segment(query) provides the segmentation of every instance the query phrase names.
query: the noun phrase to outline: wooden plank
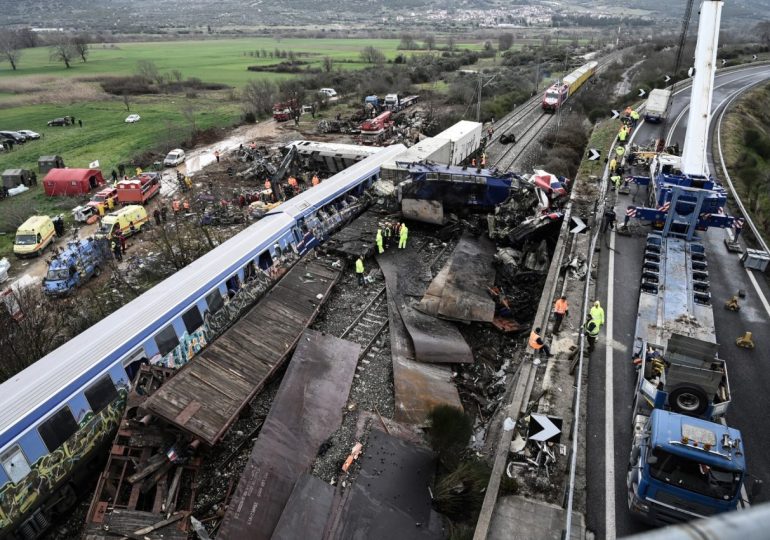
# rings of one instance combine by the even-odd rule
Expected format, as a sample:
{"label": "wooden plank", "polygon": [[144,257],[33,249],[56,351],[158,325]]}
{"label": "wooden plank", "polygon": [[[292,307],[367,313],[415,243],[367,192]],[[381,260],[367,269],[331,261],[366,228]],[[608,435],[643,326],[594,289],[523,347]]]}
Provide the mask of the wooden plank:
{"label": "wooden plank", "polygon": [[175,419],[176,422],[180,424],[186,424],[193,415],[199,410],[201,406],[200,402],[196,401],[191,401],[177,416]]}
{"label": "wooden plank", "polygon": [[[296,263],[260,302],[174,377],[167,382],[147,400],[145,406],[156,415],[181,428],[211,445],[221,437],[243,407],[264,385],[273,372],[280,367],[296,344],[302,332],[310,324],[341,274],[341,269],[333,268],[318,260]],[[201,404],[192,414],[181,415],[194,401]],[[312,282],[302,282],[306,274],[310,274]]]}

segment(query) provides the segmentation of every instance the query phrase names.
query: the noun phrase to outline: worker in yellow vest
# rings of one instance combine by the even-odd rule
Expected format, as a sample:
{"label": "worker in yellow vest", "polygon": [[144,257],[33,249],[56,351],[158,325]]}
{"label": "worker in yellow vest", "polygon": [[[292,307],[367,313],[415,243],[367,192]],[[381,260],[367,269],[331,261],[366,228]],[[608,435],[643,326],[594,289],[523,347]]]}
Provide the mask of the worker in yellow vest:
{"label": "worker in yellow vest", "polygon": [[365,282],[364,277],[364,265],[362,256],[359,256],[355,263],[355,269],[358,281],[359,287],[363,286]]}
{"label": "worker in yellow vest", "polygon": [[402,223],[399,230],[399,240],[398,249],[402,249],[406,248],[408,236],[408,229],[404,222]]}
{"label": "worker in yellow vest", "polygon": [[378,249],[378,253],[381,254],[384,252],[383,243],[383,236],[381,228],[378,228],[376,235],[376,244]]}

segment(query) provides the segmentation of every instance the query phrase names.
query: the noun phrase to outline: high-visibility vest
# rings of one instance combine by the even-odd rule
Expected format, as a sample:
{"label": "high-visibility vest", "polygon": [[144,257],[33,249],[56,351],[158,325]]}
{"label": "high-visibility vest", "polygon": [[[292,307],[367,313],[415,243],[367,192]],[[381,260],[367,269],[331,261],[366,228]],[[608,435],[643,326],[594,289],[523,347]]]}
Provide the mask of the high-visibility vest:
{"label": "high-visibility vest", "polygon": [[359,258],[358,260],[357,258],[355,265],[356,273],[360,274],[364,273],[364,267],[363,260]]}
{"label": "high-visibility vest", "polygon": [[625,151],[624,147],[620,146],[617,146],[615,152],[616,150],[616,154],[618,157],[622,157],[625,152]]}
{"label": "high-visibility vest", "polygon": [[376,242],[378,245],[382,244],[383,241],[383,237],[382,232],[379,228],[376,235]]}
{"label": "high-visibility vest", "polygon": [[603,308],[599,306],[593,306],[590,310],[591,317],[596,324],[600,326],[604,324],[605,320],[605,316]]}
{"label": "high-visibility vest", "polygon": [[634,110],[631,113],[631,118],[634,120],[639,120],[640,116],[638,112]]}
{"label": "high-visibility vest", "polygon": [[557,299],[554,305],[554,311],[555,313],[564,314],[568,311],[568,302],[560,298],[558,299]]}
{"label": "high-visibility vest", "polygon": [[617,166],[617,161],[614,157],[610,162],[609,166],[611,170],[615,170]]}
{"label": "high-visibility vest", "polygon": [[611,177],[611,181],[617,186],[619,186],[621,182],[622,178],[618,175],[614,175]]}
{"label": "high-visibility vest", "polygon": [[600,329],[599,324],[598,326],[594,320],[589,320],[584,326],[586,332],[589,336],[594,337],[598,336]]}
{"label": "high-visibility vest", "polygon": [[529,346],[535,350],[539,350],[543,347],[543,343],[538,343],[537,340],[541,337],[534,331],[532,331],[529,338],[529,343],[528,341]]}
{"label": "high-visibility vest", "polygon": [[403,239],[407,239],[408,235],[408,229],[406,225],[402,224],[400,228],[400,238]]}
{"label": "high-visibility vest", "polygon": [[618,138],[621,142],[625,142],[626,136],[627,138],[627,131],[626,133],[625,129],[621,129],[618,135]]}

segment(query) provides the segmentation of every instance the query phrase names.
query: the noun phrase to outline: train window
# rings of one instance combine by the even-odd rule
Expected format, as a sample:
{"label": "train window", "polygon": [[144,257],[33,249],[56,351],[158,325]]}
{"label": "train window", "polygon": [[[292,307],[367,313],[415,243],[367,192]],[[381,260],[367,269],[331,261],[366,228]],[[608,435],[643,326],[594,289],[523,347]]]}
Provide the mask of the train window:
{"label": "train window", "polygon": [[270,252],[267,250],[260,254],[258,260],[259,268],[266,269],[272,266],[273,262]]}
{"label": "train window", "polygon": [[188,310],[183,314],[182,318],[188,333],[192,334],[194,332],[203,325],[203,319],[201,315],[200,311],[196,305],[194,305]]}
{"label": "train window", "polygon": [[101,411],[118,397],[118,393],[112,380],[107,373],[101,377],[84,392],[86,398],[92,410],[95,414]]}
{"label": "train window", "polygon": [[257,273],[256,268],[254,261],[249,261],[244,267],[244,281],[247,282],[252,280],[256,278]]}
{"label": "train window", "polygon": [[0,458],[4,470],[12,482],[16,483],[25,478],[30,471],[30,466],[19,445],[14,445],[14,446],[5,451]]}
{"label": "train window", "polygon": [[154,338],[160,353],[163,356],[172,351],[179,343],[178,337],[175,330],[172,325],[168,325],[159,332]]}
{"label": "train window", "polygon": [[212,315],[218,311],[224,306],[224,302],[221,294],[217,288],[206,296],[206,300],[210,314]]}
{"label": "train window", "polygon": [[49,452],[53,452],[63,444],[77,431],[78,427],[77,423],[69,407],[65,406],[38,427],[38,431],[45,445]]}

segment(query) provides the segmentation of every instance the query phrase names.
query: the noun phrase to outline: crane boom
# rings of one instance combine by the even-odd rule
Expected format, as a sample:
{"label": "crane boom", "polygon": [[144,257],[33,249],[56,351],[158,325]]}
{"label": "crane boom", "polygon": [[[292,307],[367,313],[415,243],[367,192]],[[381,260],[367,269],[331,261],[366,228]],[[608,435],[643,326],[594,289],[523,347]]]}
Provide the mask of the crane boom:
{"label": "crane boom", "polygon": [[713,92],[721,14],[723,0],[705,0],[701,3],[697,41],[695,50],[694,71],[687,129],[682,152],[682,173],[694,176],[708,176],[707,151],[708,134],[711,114],[711,104]]}

